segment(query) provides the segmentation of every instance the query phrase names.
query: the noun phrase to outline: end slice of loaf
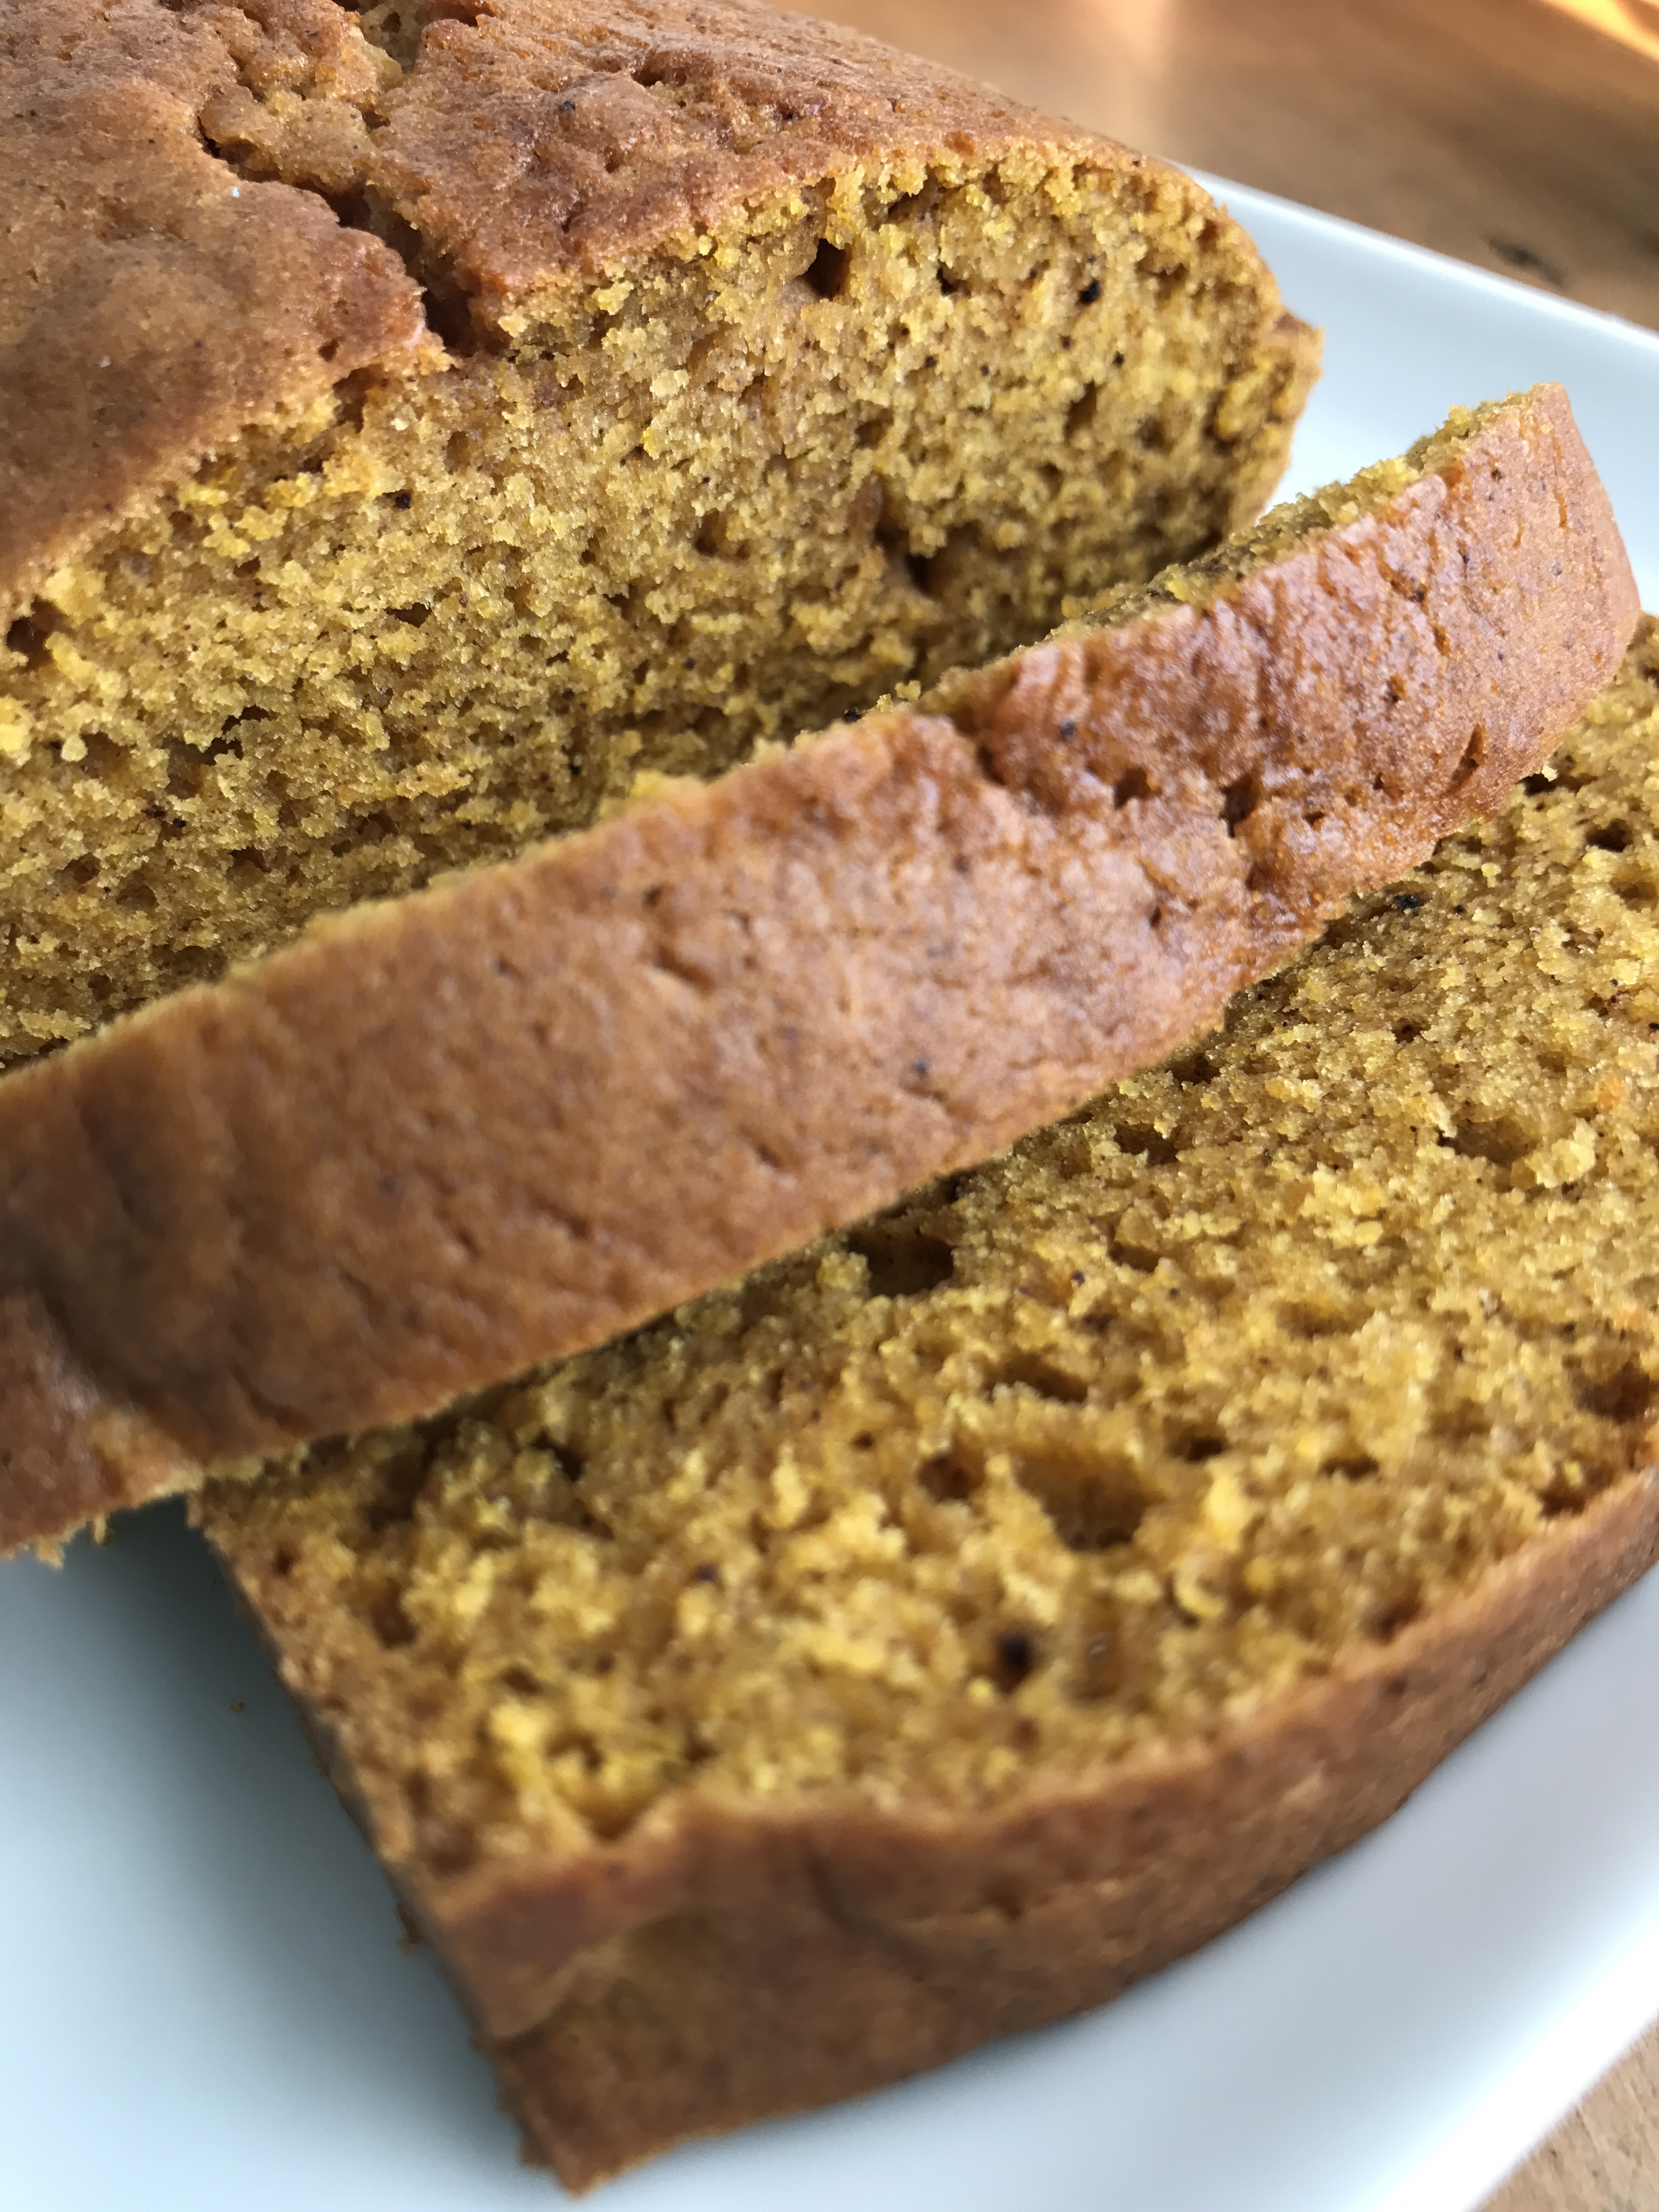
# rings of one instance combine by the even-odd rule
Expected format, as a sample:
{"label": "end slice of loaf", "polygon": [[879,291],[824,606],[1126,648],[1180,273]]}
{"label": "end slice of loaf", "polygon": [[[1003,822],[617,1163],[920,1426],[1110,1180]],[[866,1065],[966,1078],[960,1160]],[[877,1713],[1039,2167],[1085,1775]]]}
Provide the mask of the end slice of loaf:
{"label": "end slice of loaf", "polygon": [[982,662],[1049,630],[1072,602],[1204,550],[1261,510],[1279,475],[1317,353],[1237,224],[1176,172],[854,34],[747,0],[399,0],[356,9],[322,0],[7,0],[0,27],[0,934],[7,946],[0,1063],[28,1055],[293,936],[309,917],[585,823],[641,769],[703,775],[962,662]]}
{"label": "end slice of loaf", "polygon": [[632,1337],[416,1427],[358,1437],[203,1495],[197,1511],[392,1880],[445,1960],[536,2147],[578,2189],[681,2139],[871,2088],[998,2034],[1097,2002],[1209,1936],[1388,1814],[1451,1747],[1658,1553],[1659,1114],[1659,626],[1646,625],[1617,681],[1495,824],[1466,832],[1230,1010],[1225,1031],[981,1167]]}
{"label": "end slice of loaf", "polygon": [[422,1413],[541,1359],[583,1349],[1005,1145],[1213,1024],[1227,997],[1312,936],[1351,892],[1389,879],[1532,770],[1617,664],[1637,614],[1632,575],[1612,515],[1558,386],[1457,416],[1408,456],[1279,510],[1206,562],[1118,595],[1042,646],[945,682],[914,708],[836,729],[704,785],[688,781],[537,854],[340,920],[221,985],[180,994],[0,1084],[0,1547],[40,1540],[227,1461]]}

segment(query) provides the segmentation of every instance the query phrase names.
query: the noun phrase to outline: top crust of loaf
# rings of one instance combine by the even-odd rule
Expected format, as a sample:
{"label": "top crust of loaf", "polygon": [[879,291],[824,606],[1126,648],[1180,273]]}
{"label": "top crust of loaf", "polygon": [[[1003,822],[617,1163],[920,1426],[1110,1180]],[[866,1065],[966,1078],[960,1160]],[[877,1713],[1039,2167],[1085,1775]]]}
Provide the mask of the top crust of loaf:
{"label": "top crust of loaf", "polygon": [[1352,890],[1391,880],[1472,813],[1493,811],[1615,670],[1638,613],[1627,557],[1559,386],[1466,416],[1370,505],[1310,506],[1285,544],[1263,524],[1261,565],[1228,581],[1182,570],[1111,618],[964,679],[943,711],[878,715],[423,895],[337,920],[220,986],[182,994],[0,1084],[0,1364],[10,1386],[0,1462],[0,1548],[40,1540],[223,1462],[434,1409],[461,1392],[603,1340],[1054,1119],[1212,1023],[1227,997],[1315,933]]}
{"label": "top crust of loaf", "polygon": [[466,289],[489,304],[524,300],[571,278],[600,274],[666,239],[692,240],[719,227],[735,208],[860,162],[925,160],[945,153],[986,161],[1021,143],[1047,143],[1100,164],[1175,173],[855,32],[745,0],[633,0],[592,9],[562,0],[497,0],[472,23],[434,20],[366,173],[435,248]]}
{"label": "top crust of loaf", "polygon": [[364,365],[410,362],[425,331],[418,290],[397,258],[375,238],[343,228],[323,199],[276,184],[246,182],[205,148],[197,121],[204,106],[237,83],[231,53],[198,22],[149,0],[12,0],[0,21],[0,621],[14,611],[72,550],[252,422],[313,397]]}
{"label": "top crust of loaf", "polygon": [[[450,348],[513,343],[550,297],[660,247],[694,256],[741,207],[864,164],[990,163],[1022,148],[1130,180],[1141,196],[1210,210],[1206,196],[1180,174],[846,31],[742,0],[492,0],[473,10],[411,0],[398,14],[424,25],[419,45],[328,0],[15,0],[0,27],[0,126],[9,156],[0,183],[0,621],[21,611],[58,563],[252,424],[299,407],[350,374],[438,372],[450,357],[428,325],[436,313]],[[1279,313],[1273,283],[1244,235],[1217,209],[1207,242],[1261,298],[1267,331]],[[1285,319],[1286,357],[1307,351],[1308,334]]]}

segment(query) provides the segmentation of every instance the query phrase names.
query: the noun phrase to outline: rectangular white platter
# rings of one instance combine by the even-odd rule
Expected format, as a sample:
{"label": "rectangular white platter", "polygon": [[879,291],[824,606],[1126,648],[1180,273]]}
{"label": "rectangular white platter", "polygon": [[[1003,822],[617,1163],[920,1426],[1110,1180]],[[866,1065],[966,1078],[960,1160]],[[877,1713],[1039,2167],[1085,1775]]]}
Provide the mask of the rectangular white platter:
{"label": "rectangular white platter", "polygon": [[[610,2212],[1468,2212],[1659,2008],[1659,1576],[1627,1596],[1443,1769],[1389,1826],[1214,1946],[1098,2014],[1004,2045],[857,2105],[676,2154],[605,2192]],[[77,1544],[61,1574],[27,1560],[0,1568],[0,2212],[546,2212],[558,2192],[515,2161],[515,2139],[429,1956],[402,1950],[389,1892],[308,1753],[250,1638],[175,1506],[126,1521],[107,1550]],[[1328,330],[1326,369],[1297,441],[1293,489],[1345,475],[1437,424],[1447,409],[1551,376],[1565,380],[1622,520],[1648,605],[1659,609],[1659,338],[1260,195],[1217,185],[1261,242],[1292,307]]]}

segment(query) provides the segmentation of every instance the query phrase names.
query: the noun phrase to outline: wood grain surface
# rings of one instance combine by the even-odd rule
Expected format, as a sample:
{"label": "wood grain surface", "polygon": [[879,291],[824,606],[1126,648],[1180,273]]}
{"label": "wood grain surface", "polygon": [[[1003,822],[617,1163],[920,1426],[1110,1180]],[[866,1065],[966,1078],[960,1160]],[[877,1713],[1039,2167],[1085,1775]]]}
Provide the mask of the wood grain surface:
{"label": "wood grain surface", "polygon": [[[1320,208],[1659,329],[1659,0],[811,0],[811,9],[940,58],[1036,104],[1143,148]],[[1659,2212],[1659,2026],[1655,2028],[1492,2199],[1486,2212]]]}
{"label": "wood grain surface", "polygon": [[1659,2027],[1654,2028],[1489,2202],[1485,2212],[1655,2212],[1659,2206]]}

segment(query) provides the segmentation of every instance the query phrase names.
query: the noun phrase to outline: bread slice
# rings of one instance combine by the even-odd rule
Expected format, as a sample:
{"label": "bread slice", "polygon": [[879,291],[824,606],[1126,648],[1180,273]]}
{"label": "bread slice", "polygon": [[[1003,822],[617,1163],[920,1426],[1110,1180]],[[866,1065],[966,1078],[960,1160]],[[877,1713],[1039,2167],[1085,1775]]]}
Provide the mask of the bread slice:
{"label": "bread slice", "polygon": [[1095,2003],[1211,1936],[1390,1813],[1445,1753],[1659,1553],[1659,626],[1645,624],[1618,680],[1496,823],[1455,836],[1414,875],[1359,905],[1289,969],[1234,1001],[1224,1031],[984,1165],[617,1344],[409,1428],[360,1436],[203,1493],[196,1510],[399,1892],[441,1954],[536,2148],[578,2189],[676,2141],[873,2087],[998,2034]]}
{"label": "bread slice", "polygon": [[0,1062],[25,1056],[292,936],[308,917],[585,823],[641,769],[704,775],[961,662],[981,663],[1047,632],[1074,601],[1201,551],[1260,511],[1280,472],[1317,353],[1242,232],[1199,187],[1170,169],[854,34],[746,0],[7,0],[0,39],[0,933],[7,945]]}
{"label": "bread slice", "polygon": [[361,910],[220,986],[185,994],[0,1083],[0,1547],[38,1540],[231,1460],[422,1413],[544,1358],[583,1349],[998,1148],[1212,1024],[1231,991],[1273,968],[1360,887],[1389,879],[1472,813],[1493,810],[1616,667],[1637,613],[1628,562],[1559,386],[1455,418],[1410,456],[1280,510],[1206,562],[1119,595],[1040,647],[945,681],[915,708],[842,727],[705,785],[687,781],[590,830],[396,903]]}

